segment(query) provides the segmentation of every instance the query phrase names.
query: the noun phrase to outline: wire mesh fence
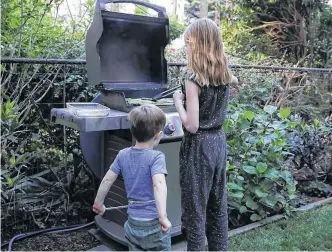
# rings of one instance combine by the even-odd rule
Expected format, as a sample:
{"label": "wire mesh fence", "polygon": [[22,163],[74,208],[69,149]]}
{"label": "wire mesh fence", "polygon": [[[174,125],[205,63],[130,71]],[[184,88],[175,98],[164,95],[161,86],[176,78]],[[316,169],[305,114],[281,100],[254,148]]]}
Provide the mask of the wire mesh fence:
{"label": "wire mesh fence", "polygon": [[[98,92],[88,84],[84,60],[6,59],[2,59],[1,87],[2,91],[1,160],[1,177],[2,181],[1,204],[1,237],[3,241],[16,233],[34,231],[38,229],[50,226],[66,225],[85,222],[92,219],[91,205],[95,192],[95,184],[94,177],[84,161],[79,144],[79,132],[64,126],[52,124],[50,120],[50,112],[52,108],[61,108],[66,106],[66,102],[90,102]],[[239,78],[239,85],[231,89],[232,102],[247,104],[255,106],[275,105],[279,107],[289,107],[304,118],[318,117],[324,119],[328,118],[332,112],[332,69],[295,68],[236,65],[231,65],[232,73]],[[181,70],[185,65],[181,63],[169,63],[168,79],[170,87],[179,84],[181,80]]]}

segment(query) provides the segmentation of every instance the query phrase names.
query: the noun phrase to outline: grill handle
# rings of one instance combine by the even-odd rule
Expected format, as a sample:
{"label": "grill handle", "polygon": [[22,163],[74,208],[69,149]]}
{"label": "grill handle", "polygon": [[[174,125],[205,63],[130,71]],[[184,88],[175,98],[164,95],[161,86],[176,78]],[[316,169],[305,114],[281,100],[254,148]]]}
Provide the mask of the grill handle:
{"label": "grill handle", "polygon": [[168,18],[167,17],[166,9],[164,7],[139,0],[100,0],[100,2],[101,10],[105,10],[105,4],[110,3],[128,3],[137,4],[154,10],[158,13],[158,17],[164,18]]}

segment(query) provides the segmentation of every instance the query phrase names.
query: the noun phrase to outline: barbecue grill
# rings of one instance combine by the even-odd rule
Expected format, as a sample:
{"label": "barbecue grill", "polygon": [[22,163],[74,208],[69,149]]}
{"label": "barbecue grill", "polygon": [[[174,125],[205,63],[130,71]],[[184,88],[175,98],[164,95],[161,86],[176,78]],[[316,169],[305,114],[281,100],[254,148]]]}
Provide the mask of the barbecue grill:
{"label": "barbecue grill", "polygon": [[[167,63],[164,56],[164,50],[169,40],[169,22],[165,8],[138,0],[97,0],[95,9],[94,18],[86,37],[86,52],[88,83],[96,88],[99,92],[91,104],[83,103],[68,104],[67,108],[61,109],[52,109],[51,116],[53,122],[73,128],[80,132],[80,144],[85,160],[96,176],[101,179],[106,173],[117,154],[122,149],[133,145],[134,141],[129,128],[128,112],[134,107],[143,103],[152,103],[161,98],[166,98],[163,103],[159,100],[156,104],[165,112],[167,120],[158,149],[165,153],[168,171],[167,181],[168,185],[168,212],[169,218],[173,225],[172,236],[181,235],[180,220],[181,213],[180,200],[179,171],[179,148],[183,133],[181,122],[171,99],[166,97],[172,93],[167,88]],[[95,220],[98,227],[105,235],[126,246],[123,226],[127,218],[126,209],[117,208],[114,210],[105,212],[104,217],[96,216]],[[131,3],[141,5],[153,9],[158,13],[158,17],[141,16],[107,11],[104,6],[109,3]],[[105,206],[110,207],[116,207],[128,205],[123,179],[120,175],[105,199]],[[157,95],[166,93],[166,95]]]}

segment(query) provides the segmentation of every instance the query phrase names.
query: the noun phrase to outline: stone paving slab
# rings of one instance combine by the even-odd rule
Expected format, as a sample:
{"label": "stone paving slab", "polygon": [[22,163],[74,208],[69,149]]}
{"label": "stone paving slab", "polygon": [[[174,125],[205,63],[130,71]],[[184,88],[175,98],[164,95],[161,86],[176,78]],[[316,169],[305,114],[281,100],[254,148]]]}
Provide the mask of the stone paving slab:
{"label": "stone paving slab", "polygon": [[332,203],[332,197],[328,197],[330,198],[326,198],[326,199],[315,202],[312,203],[301,207],[296,209],[296,211],[305,211],[310,210],[317,207],[322,206],[329,203]]}

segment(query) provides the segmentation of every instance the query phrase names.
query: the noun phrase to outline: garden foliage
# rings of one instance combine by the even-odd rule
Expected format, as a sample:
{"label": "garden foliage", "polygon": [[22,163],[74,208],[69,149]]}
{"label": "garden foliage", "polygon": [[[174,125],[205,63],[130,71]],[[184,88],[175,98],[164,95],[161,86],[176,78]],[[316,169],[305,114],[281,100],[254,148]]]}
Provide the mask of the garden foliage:
{"label": "garden foliage", "polygon": [[262,109],[253,109],[248,106],[242,105],[229,105],[229,115],[224,125],[224,130],[227,134],[228,154],[228,160],[227,167],[229,183],[228,184],[230,212],[230,218],[234,225],[239,225],[245,217],[249,217],[253,221],[259,220],[284,209],[288,210],[288,203],[296,192],[296,182],[284,161],[289,153],[289,145],[287,144],[286,133],[292,123],[287,119],[291,113],[289,109],[278,109],[273,106],[267,106]]}

